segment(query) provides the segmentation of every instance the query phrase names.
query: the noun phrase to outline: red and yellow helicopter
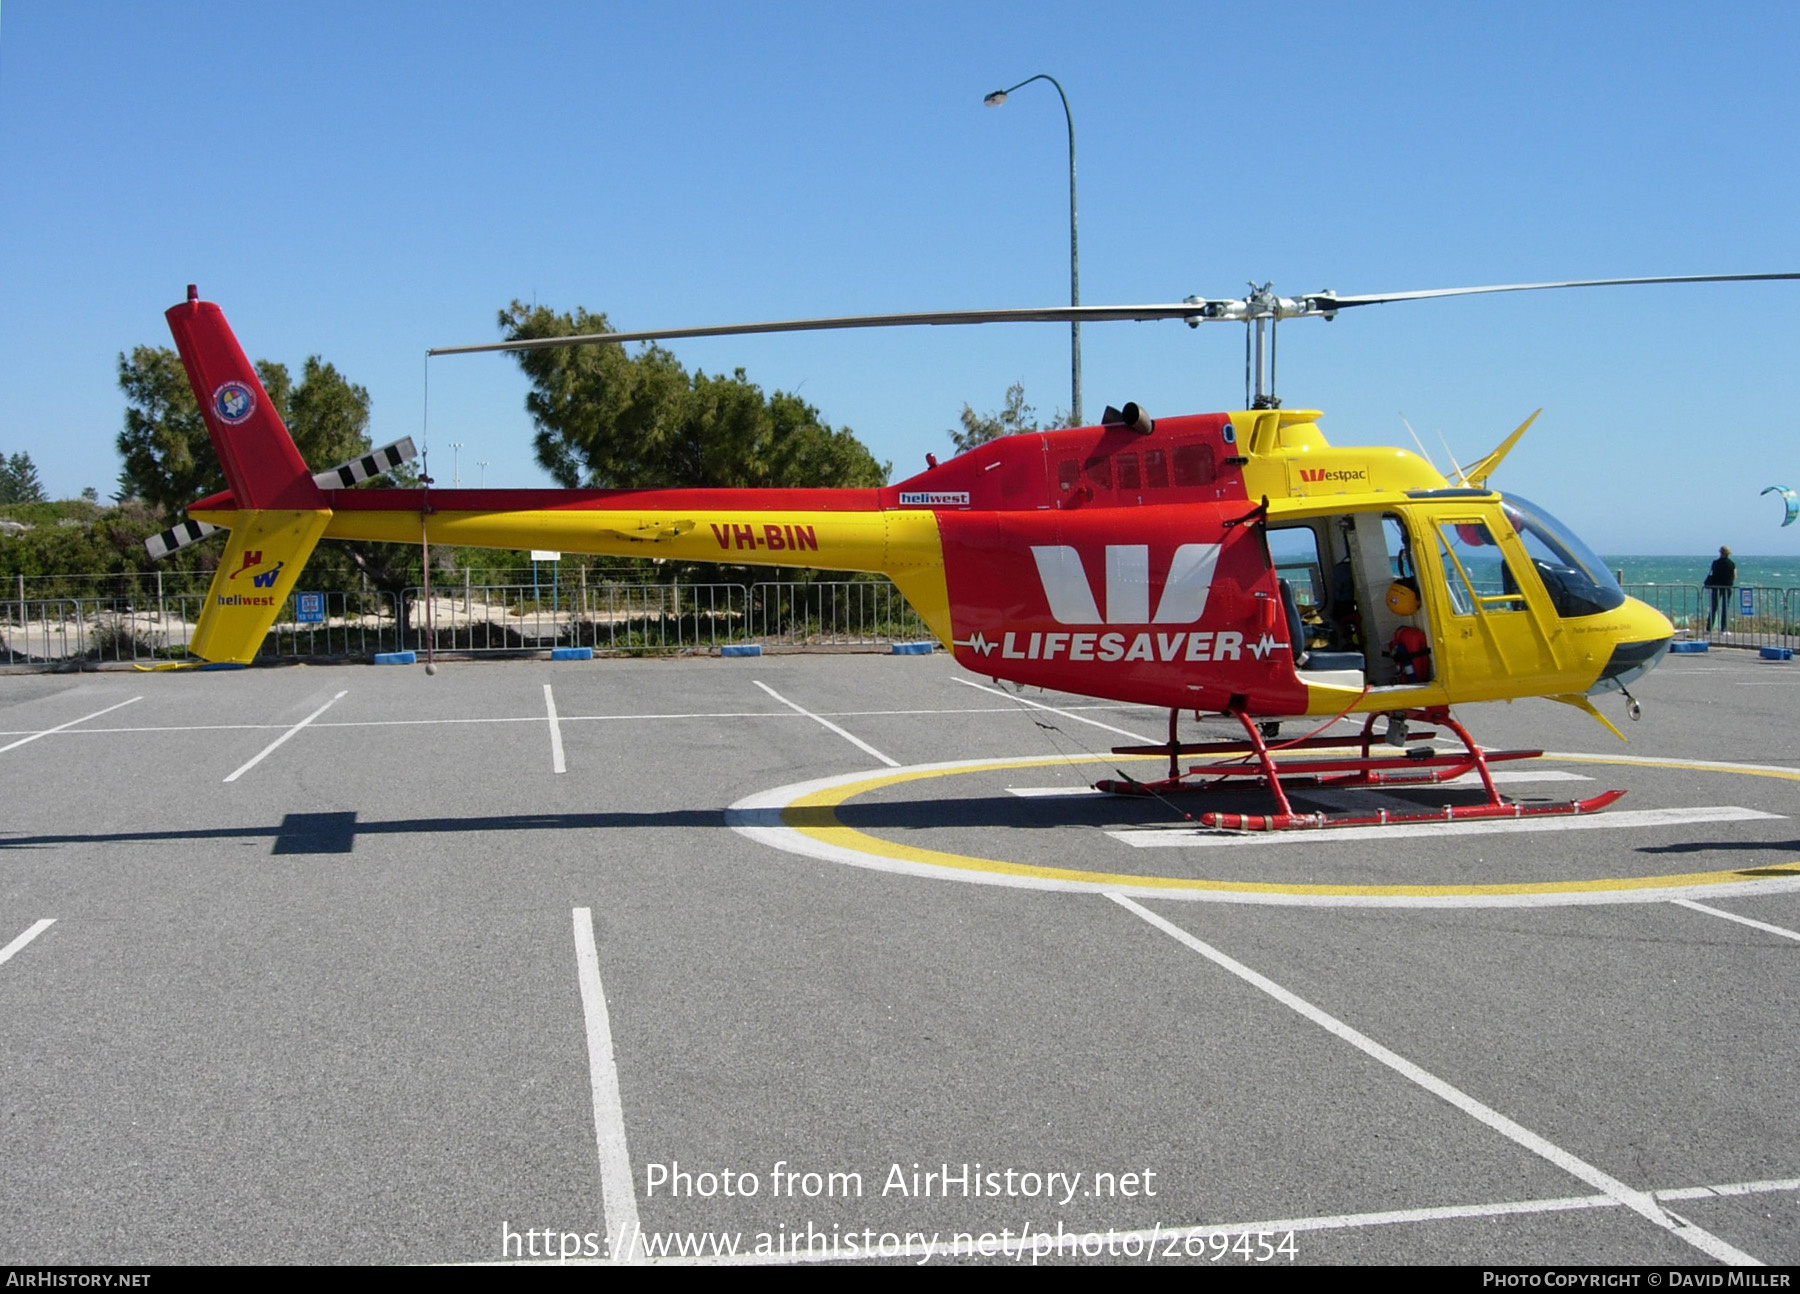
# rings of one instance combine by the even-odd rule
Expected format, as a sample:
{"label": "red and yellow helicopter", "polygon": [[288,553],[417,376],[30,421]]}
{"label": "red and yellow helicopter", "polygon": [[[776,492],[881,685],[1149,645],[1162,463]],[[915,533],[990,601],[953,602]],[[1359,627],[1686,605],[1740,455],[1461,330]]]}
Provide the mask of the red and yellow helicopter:
{"label": "red and yellow helicopter", "polygon": [[[1203,813],[1202,824],[1243,831],[1596,811],[1624,793],[1525,807],[1498,794],[1489,765],[1542,752],[1485,752],[1450,713],[1460,703],[1547,696],[1602,718],[1590,698],[1626,687],[1662,659],[1674,632],[1663,614],[1625,595],[1601,561],[1568,529],[1530,502],[1487,485],[1531,419],[1453,481],[1407,449],[1331,446],[1314,411],[1282,408],[1268,379],[1278,323],[1377,303],[1477,293],[1585,286],[1800,278],[1796,273],[1571,281],[1355,296],[1277,297],[1266,285],[1241,298],[1160,304],[865,316],[555,338],[433,350],[441,354],[849,327],[1164,319],[1245,323],[1254,379],[1242,411],[1154,419],[1131,403],[1092,426],[1010,436],[984,444],[899,484],[877,489],[444,490],[347,488],[403,461],[397,446],[317,476],[305,465],[218,307],[190,294],[166,314],[230,487],[187,508],[191,520],[150,542],[164,552],[224,527],[231,533],[189,650],[206,663],[249,663],[322,538],[578,552],[882,573],[894,582],[964,669],[999,680],[1161,708],[1169,713],[1168,742],[1115,752],[1167,755],[1166,779],[1100,783],[1118,793],[1164,792],[1235,777],[1257,779],[1275,800],[1273,814]],[[1484,799],[1412,815],[1294,813],[1281,779],[1347,786],[1436,783],[1476,773]],[[1364,716],[1359,739],[1313,735],[1281,742],[1279,721]],[[1240,740],[1182,742],[1182,714],[1230,716],[1243,730]],[[1447,729],[1460,749],[1436,750],[1421,723]]]}

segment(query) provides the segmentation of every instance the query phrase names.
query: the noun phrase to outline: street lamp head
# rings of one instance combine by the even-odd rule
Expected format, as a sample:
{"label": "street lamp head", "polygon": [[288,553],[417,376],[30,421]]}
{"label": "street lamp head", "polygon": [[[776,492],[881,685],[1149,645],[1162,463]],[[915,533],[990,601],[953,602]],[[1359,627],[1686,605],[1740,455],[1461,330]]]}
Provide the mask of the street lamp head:
{"label": "street lamp head", "polygon": [[1005,102],[1008,92],[1003,90],[997,90],[985,96],[983,101],[986,106],[993,107],[999,106]]}

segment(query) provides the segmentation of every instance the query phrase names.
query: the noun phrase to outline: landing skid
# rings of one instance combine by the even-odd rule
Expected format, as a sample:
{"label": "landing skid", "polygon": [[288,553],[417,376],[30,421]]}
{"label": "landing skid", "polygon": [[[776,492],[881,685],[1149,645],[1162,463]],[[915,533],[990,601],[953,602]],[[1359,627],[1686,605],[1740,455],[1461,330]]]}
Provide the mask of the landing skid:
{"label": "landing skid", "polygon": [[[1327,758],[1287,758],[1288,751],[1341,750],[1352,743],[1333,737],[1310,737],[1273,745],[1258,723],[1240,709],[1229,712],[1245,729],[1246,739],[1183,744],[1176,736],[1177,712],[1170,712],[1170,740],[1165,744],[1114,748],[1114,754],[1167,755],[1169,775],[1157,781],[1101,780],[1095,788],[1113,794],[1147,796],[1215,789],[1235,778],[1256,778],[1271,790],[1278,812],[1266,815],[1208,812],[1198,815],[1201,825],[1232,831],[1278,831],[1502,818],[1529,818],[1591,814],[1615,802],[1626,792],[1614,789],[1583,800],[1526,806],[1506,801],[1497,790],[1489,767],[1494,763],[1542,757],[1542,750],[1483,751],[1444,706],[1404,711],[1403,720],[1438,724],[1462,742],[1461,752],[1440,753],[1429,747],[1412,747],[1440,736],[1434,730],[1406,731],[1407,748],[1392,754],[1374,754],[1376,714],[1366,717],[1359,740],[1361,754]],[[1408,813],[1381,809],[1366,813],[1295,813],[1282,782],[1324,788],[1430,785],[1445,782],[1475,771],[1485,790],[1487,802]],[[1237,760],[1192,765],[1183,773],[1179,757],[1188,755]]]}

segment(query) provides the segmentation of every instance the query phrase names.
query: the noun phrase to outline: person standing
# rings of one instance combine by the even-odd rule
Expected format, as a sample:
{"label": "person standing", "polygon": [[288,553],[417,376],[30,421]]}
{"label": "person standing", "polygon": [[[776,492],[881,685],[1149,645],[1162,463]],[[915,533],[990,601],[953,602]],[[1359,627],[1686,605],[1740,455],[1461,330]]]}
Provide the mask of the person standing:
{"label": "person standing", "polygon": [[1712,564],[1704,585],[1709,591],[1710,601],[1706,625],[1707,632],[1711,632],[1715,616],[1721,633],[1726,631],[1728,617],[1736,575],[1736,567],[1729,547],[1721,546],[1718,557]]}

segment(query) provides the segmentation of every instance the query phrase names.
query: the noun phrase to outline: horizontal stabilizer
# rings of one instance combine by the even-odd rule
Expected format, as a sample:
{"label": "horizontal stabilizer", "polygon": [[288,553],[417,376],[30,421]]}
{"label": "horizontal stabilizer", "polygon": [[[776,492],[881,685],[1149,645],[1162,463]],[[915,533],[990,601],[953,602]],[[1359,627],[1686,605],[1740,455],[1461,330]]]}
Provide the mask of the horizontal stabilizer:
{"label": "horizontal stabilizer", "polygon": [[314,475],[313,480],[321,489],[348,488],[392,470],[415,457],[417,452],[412,438],[406,437],[358,458]]}
{"label": "horizontal stabilizer", "polygon": [[159,560],[178,550],[215,533],[220,527],[199,521],[188,520],[144,541],[149,555],[153,560]]}

